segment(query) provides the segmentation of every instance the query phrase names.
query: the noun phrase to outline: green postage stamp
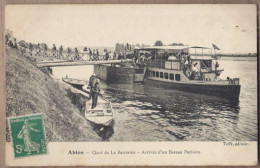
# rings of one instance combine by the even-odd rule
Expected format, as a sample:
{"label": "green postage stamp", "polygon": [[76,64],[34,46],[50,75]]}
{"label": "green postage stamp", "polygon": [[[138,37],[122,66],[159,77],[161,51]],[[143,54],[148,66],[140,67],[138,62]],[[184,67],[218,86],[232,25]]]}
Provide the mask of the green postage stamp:
{"label": "green postage stamp", "polygon": [[16,158],[17,158],[36,155],[45,154],[47,153],[46,141],[43,122],[43,118],[42,114],[32,114],[34,115],[21,116],[17,117],[9,118],[9,123],[12,139],[15,157]]}

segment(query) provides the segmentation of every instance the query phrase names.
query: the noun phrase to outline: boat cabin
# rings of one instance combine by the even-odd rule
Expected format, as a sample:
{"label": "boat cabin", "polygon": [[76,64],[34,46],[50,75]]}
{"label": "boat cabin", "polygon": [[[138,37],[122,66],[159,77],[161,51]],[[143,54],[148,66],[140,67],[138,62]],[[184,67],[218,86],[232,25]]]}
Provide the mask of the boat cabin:
{"label": "boat cabin", "polygon": [[[212,81],[216,81],[217,78],[222,70],[218,70],[218,64],[217,60],[212,57],[212,52],[211,48],[202,47],[176,46],[156,46],[152,47],[148,47],[137,49],[135,51],[135,61],[145,64],[148,69],[155,68],[163,69],[168,70],[180,71],[190,80]],[[156,76],[156,71],[154,75]]]}

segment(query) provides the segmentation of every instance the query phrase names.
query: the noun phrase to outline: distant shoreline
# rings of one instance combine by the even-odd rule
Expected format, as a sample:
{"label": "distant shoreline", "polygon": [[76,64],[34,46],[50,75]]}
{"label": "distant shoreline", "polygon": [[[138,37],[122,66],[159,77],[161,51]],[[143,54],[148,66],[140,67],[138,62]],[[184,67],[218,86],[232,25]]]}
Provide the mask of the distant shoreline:
{"label": "distant shoreline", "polygon": [[216,56],[225,57],[243,57],[247,58],[248,57],[259,57],[256,55],[249,56],[243,55],[218,55]]}

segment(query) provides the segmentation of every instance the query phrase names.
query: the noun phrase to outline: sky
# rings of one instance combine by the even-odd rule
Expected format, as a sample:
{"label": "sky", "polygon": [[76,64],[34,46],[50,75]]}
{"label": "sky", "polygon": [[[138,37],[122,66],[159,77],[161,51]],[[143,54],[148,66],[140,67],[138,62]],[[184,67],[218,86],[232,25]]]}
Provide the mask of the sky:
{"label": "sky", "polygon": [[72,47],[79,46],[91,46],[114,47],[116,43],[145,44],[154,45],[155,41],[160,40],[166,45],[173,43],[182,43],[191,46],[197,46],[212,47],[212,43],[216,45],[222,50],[216,52],[223,53],[257,53],[257,47],[256,10],[256,5],[163,5],[103,5],[8,5],[6,9],[5,22],[5,28],[13,31],[13,35],[19,40],[36,43],[47,43],[49,47],[53,44]]}

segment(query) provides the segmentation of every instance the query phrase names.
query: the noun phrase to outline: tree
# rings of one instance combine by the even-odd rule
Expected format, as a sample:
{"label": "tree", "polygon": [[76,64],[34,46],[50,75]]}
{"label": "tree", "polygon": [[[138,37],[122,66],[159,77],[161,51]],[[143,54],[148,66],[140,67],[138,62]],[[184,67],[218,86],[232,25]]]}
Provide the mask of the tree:
{"label": "tree", "polygon": [[122,53],[125,51],[125,45],[124,44],[120,44],[119,46],[121,54]]}
{"label": "tree", "polygon": [[139,43],[138,44],[137,42],[136,47],[140,47],[139,48],[141,47]]}
{"label": "tree", "polygon": [[159,40],[155,42],[155,46],[163,46],[163,45],[162,41]]}
{"label": "tree", "polygon": [[115,50],[116,53],[120,53],[120,44],[118,43],[116,43]]}
{"label": "tree", "polygon": [[170,46],[184,46],[184,44],[182,43],[174,43],[170,44]]}

